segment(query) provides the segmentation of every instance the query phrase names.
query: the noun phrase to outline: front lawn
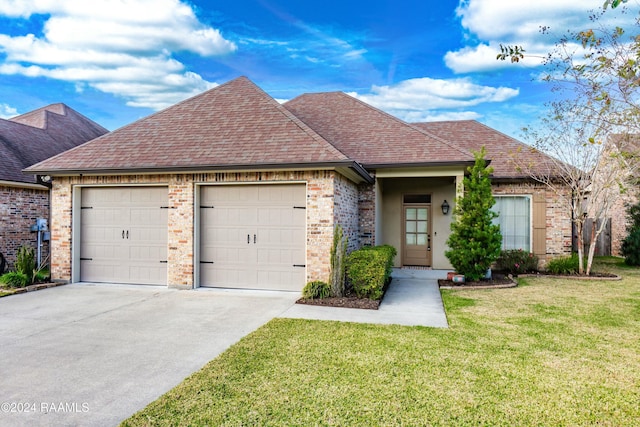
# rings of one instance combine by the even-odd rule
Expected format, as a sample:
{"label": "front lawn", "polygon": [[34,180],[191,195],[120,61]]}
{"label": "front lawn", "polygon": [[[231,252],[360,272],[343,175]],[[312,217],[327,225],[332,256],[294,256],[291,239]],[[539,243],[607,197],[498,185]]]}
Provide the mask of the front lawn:
{"label": "front lawn", "polygon": [[625,277],[622,281],[595,281],[528,277],[519,288],[480,291],[462,290],[442,291],[451,329],[370,325],[283,319],[276,319],[245,338],[142,411],[123,423],[127,426],[170,425],[238,426],[242,425],[301,426],[324,425],[346,426],[447,425],[548,425],[559,426],[594,425],[635,426],[640,418],[640,269],[622,268],[615,259],[602,260],[599,270],[608,269]]}

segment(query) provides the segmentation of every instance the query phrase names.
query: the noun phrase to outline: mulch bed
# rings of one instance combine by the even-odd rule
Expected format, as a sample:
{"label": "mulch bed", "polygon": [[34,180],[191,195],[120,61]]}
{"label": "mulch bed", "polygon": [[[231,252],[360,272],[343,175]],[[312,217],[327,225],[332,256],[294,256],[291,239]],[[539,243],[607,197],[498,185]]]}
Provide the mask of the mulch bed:
{"label": "mulch bed", "polygon": [[390,277],[383,287],[383,294],[379,301],[366,298],[360,298],[355,295],[352,288],[348,287],[345,292],[345,297],[332,297],[317,299],[308,299],[302,298],[296,301],[297,304],[301,304],[333,307],[350,308],[363,309],[378,310],[384,296],[392,279]]}
{"label": "mulch bed", "polygon": [[360,298],[350,295],[351,296],[339,297],[333,297],[318,299],[306,299],[302,298],[296,301],[297,304],[315,305],[322,306],[335,307],[350,308],[365,309],[378,310],[381,300],[373,300],[365,298]]}

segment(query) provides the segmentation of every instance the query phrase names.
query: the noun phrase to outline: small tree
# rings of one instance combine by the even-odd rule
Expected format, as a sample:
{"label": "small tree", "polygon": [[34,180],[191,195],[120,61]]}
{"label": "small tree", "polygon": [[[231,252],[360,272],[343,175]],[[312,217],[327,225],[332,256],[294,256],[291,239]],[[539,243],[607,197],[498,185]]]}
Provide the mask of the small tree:
{"label": "small tree", "polygon": [[[607,7],[616,8],[627,0],[606,0],[602,10],[589,15],[591,29],[571,29],[555,43],[555,47],[543,61],[546,71],[542,80],[550,83],[554,101],[546,104],[548,112],[535,131],[525,129],[526,136],[536,149],[551,155],[550,165],[529,164],[526,157],[517,152],[511,154],[516,165],[554,192],[560,203],[571,213],[578,240],[579,273],[590,275],[597,240],[607,223],[612,207],[622,194],[626,193],[640,170],[640,163],[632,159],[638,155],[635,142],[640,132],[640,38],[637,34],[640,29],[640,18],[626,29],[611,25],[611,20],[603,18],[608,16]],[[519,62],[527,58],[521,46],[501,46],[500,61],[510,58],[512,62]],[[586,219],[591,217],[593,226],[585,266],[583,232]],[[549,30],[543,27],[543,33]]]}
{"label": "small tree", "polygon": [[463,196],[457,199],[454,212],[455,220],[451,225],[451,234],[447,242],[450,249],[445,252],[445,254],[455,269],[471,281],[477,280],[484,276],[491,265],[500,256],[502,238],[499,226],[491,221],[499,215],[490,209],[495,203],[491,190],[490,175],[494,170],[486,167],[484,146],[479,153],[475,153],[475,163],[473,167],[468,169],[469,175],[463,179],[464,191]]}
{"label": "small tree", "polygon": [[345,288],[345,264],[346,252],[348,240],[347,236],[344,236],[343,228],[339,224],[334,227],[333,241],[330,254],[330,261],[331,267],[329,283],[332,296],[339,297],[344,296]]}

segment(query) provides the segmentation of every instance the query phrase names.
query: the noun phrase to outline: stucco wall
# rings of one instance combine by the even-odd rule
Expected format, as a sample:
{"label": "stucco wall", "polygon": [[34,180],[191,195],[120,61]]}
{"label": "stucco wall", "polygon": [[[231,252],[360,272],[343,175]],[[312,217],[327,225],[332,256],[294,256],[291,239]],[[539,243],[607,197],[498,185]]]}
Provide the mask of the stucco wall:
{"label": "stucco wall", "polygon": [[[8,264],[7,268],[12,268],[17,250],[22,246],[26,245],[36,249],[37,243],[37,234],[30,231],[30,226],[35,224],[37,218],[49,219],[49,191],[45,189],[36,189],[4,186],[0,186],[0,252],[4,254]],[[43,261],[47,257],[49,249],[48,241],[43,243],[42,254]]]}
{"label": "stucco wall", "polygon": [[[452,213],[455,203],[455,185],[452,177],[448,178],[390,178],[380,180],[381,198],[377,203],[381,203],[381,218],[376,219],[382,223],[381,236],[376,236],[376,244],[390,244],[399,251],[395,263],[396,268],[402,266],[402,211],[404,194],[431,194],[432,246],[432,268],[437,269],[450,269],[451,265],[445,256],[446,242],[450,234],[450,224],[452,220]],[[450,206],[450,212],[446,215],[442,214],[441,206],[445,198]]]}
{"label": "stucco wall", "polygon": [[[196,245],[196,234],[194,205],[198,184],[215,183],[260,183],[295,182],[306,183],[307,193],[307,208],[306,270],[307,280],[327,280],[329,273],[329,258],[335,220],[340,220],[350,233],[357,236],[357,217],[353,215],[357,201],[356,187],[334,171],[292,171],[288,172],[257,172],[110,176],[57,177],[53,182],[51,231],[52,237],[52,276],[57,281],[73,281],[79,279],[79,271],[72,270],[73,240],[79,238],[80,221],[74,221],[74,198],[79,198],[81,186],[104,185],[167,185],[169,194],[168,243],[168,285],[174,287],[189,288],[194,285],[194,249]],[[338,198],[333,196],[337,188]],[[337,211],[334,204],[339,201]]]}

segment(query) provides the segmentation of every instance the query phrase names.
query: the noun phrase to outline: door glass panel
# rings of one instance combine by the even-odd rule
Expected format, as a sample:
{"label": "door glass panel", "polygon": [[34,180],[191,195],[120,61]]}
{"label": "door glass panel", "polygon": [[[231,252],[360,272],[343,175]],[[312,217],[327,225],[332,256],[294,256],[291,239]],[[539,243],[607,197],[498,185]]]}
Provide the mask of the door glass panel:
{"label": "door glass panel", "polygon": [[419,208],[421,209],[417,209],[417,219],[422,220],[427,220],[427,209],[425,208]]}
{"label": "door glass panel", "polygon": [[409,233],[415,233],[416,231],[416,222],[414,221],[406,221],[406,232]]}
{"label": "door glass panel", "polygon": [[406,234],[406,244],[409,245],[416,245],[416,240],[417,242],[416,235],[417,234]]}
{"label": "door glass panel", "polygon": [[417,232],[422,233],[427,233],[427,229],[428,229],[427,225],[427,221],[417,221]]}
{"label": "door glass panel", "polygon": [[427,235],[425,234],[417,234],[417,244],[420,245],[427,245]]}
{"label": "door glass panel", "polygon": [[418,209],[412,208],[408,208],[410,209],[406,209],[406,219],[409,220],[415,220],[416,218],[416,210]]}

